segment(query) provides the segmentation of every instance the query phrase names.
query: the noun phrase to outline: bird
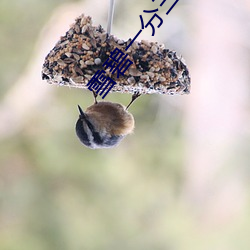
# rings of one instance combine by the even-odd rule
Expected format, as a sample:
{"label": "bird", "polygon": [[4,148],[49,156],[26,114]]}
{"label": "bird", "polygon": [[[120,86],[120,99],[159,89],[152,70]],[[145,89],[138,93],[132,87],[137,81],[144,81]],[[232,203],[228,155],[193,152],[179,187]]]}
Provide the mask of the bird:
{"label": "bird", "polygon": [[83,145],[91,149],[110,148],[117,146],[127,135],[132,133],[134,129],[135,123],[133,115],[127,110],[133,102],[140,96],[139,91],[133,94],[131,102],[126,107],[121,104],[112,102],[106,101],[97,102],[96,95],[94,91],[93,92],[95,100],[94,104],[87,108],[84,112],[78,104],[79,116],[75,126],[76,134]]}

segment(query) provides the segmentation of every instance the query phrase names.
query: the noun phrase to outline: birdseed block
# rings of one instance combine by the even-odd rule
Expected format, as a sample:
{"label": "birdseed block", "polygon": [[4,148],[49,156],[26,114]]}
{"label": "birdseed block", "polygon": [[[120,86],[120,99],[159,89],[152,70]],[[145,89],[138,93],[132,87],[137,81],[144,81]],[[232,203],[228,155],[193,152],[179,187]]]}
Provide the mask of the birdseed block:
{"label": "birdseed block", "polygon": [[70,28],[64,37],[63,35],[46,57],[42,70],[42,79],[51,84],[81,88],[88,88],[87,84],[96,72],[103,69],[102,65],[109,57],[112,51],[117,48],[129,56],[126,57],[133,62],[126,72],[118,78],[116,74],[112,74],[107,70],[105,71],[108,76],[117,83],[109,92],[130,93],[151,94],[155,93],[164,94],[188,94],[190,91],[190,78],[188,69],[182,57],[177,55],[174,51],[164,48],[164,45],[160,45],[156,42],[142,41],[134,41],[127,51],[124,50],[132,40],[124,41],[106,33],[102,26],[93,26],[91,17],[83,15],[81,15]]}

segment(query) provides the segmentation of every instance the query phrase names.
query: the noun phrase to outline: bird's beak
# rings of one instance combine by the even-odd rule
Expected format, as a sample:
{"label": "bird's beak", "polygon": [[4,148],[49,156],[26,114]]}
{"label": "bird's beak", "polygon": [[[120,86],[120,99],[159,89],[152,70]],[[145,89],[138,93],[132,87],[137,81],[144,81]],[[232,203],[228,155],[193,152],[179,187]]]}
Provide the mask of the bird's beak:
{"label": "bird's beak", "polygon": [[80,118],[86,118],[85,114],[79,105],[78,104],[78,109],[80,114]]}

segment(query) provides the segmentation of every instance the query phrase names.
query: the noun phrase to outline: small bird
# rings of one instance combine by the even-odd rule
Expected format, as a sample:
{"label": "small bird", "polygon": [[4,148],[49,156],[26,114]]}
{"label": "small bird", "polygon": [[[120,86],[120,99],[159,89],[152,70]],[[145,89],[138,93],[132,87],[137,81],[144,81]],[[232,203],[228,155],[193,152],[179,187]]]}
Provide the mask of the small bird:
{"label": "small bird", "polygon": [[95,100],[95,103],[86,109],[85,113],[79,105],[78,106],[79,112],[80,114],[75,127],[77,136],[83,144],[87,147],[92,149],[105,148],[110,148],[118,145],[121,140],[127,135],[132,133],[134,128],[134,119],[131,113],[130,114],[127,110],[129,107],[140,94],[137,91],[132,97],[132,99],[128,106],[126,107],[118,103],[106,102],[107,101],[97,102],[96,97],[98,96],[93,92]]}

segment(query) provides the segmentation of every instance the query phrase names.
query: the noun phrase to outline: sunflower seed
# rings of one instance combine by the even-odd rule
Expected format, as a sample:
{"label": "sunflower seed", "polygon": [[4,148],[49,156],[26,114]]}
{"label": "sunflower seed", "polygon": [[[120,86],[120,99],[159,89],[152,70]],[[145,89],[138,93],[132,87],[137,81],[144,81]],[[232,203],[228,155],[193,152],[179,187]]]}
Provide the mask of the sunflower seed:
{"label": "sunflower seed", "polygon": [[134,68],[130,68],[129,70],[129,74],[133,76],[141,76],[142,74],[143,73],[138,70]]}
{"label": "sunflower seed", "polygon": [[89,60],[85,61],[85,64],[88,65],[94,65],[96,63],[92,62],[94,61]]}
{"label": "sunflower seed", "polygon": [[82,47],[83,49],[88,50],[91,48],[86,44],[84,43],[83,42]]}

